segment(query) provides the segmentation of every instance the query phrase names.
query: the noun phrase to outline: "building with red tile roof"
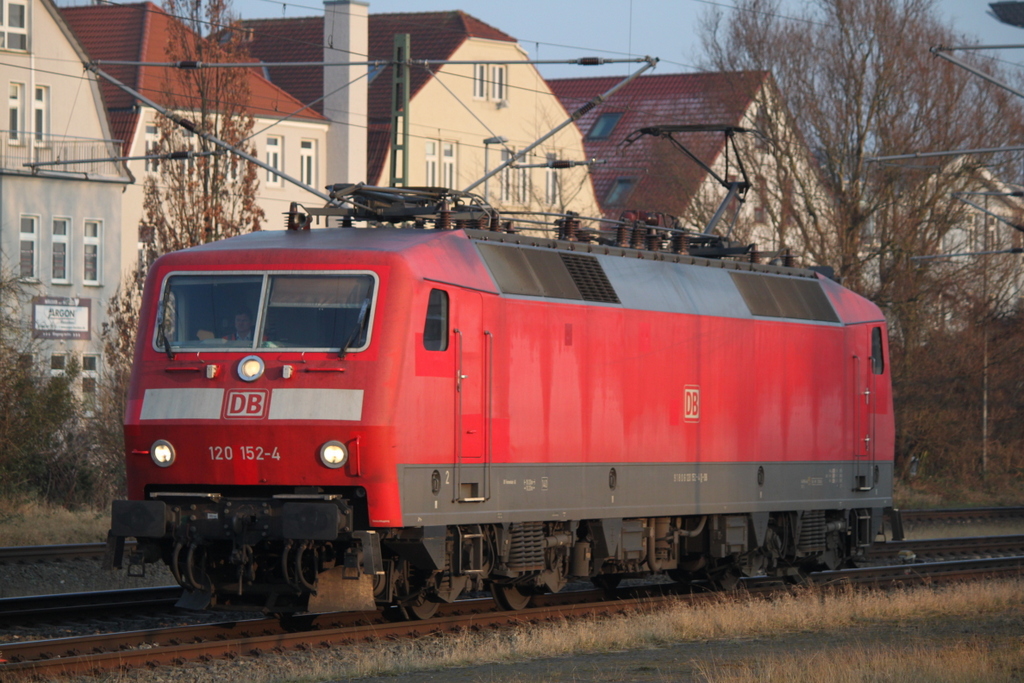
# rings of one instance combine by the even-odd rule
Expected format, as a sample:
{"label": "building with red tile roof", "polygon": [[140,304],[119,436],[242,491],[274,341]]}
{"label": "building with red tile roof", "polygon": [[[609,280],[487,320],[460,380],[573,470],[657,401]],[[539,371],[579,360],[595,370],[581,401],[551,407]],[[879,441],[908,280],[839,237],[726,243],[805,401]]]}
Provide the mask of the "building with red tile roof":
{"label": "building with red tile roof", "polygon": [[97,400],[97,380],[104,367],[101,332],[107,322],[107,304],[117,289],[123,264],[121,250],[122,196],[133,180],[124,164],[112,159],[120,152],[106,115],[104,98],[96,76],[81,69],[87,54],[51,0],[5,0],[0,21],[0,79],[7,94],[4,130],[0,130],[0,267],[15,276],[24,296],[18,324],[33,340],[30,350],[41,368],[59,375],[74,362],[82,371],[73,382],[87,408]]}
{"label": "building with red tile roof", "polygon": [[[175,18],[151,2],[122,4],[105,4],[61,8],[61,13],[83,45],[90,60],[100,62],[100,69],[146,98],[161,106],[180,111],[198,110],[201,103],[194,90],[176,68],[152,65],[171,61],[166,49],[174,34],[184,31],[187,40],[192,33]],[[305,106],[295,96],[266,78],[260,66],[244,70],[249,94],[243,109],[254,118],[254,156],[294,177],[300,177],[313,187],[324,184],[326,142],[328,123],[321,113]],[[158,121],[162,115],[144,102],[109,81],[103,80],[101,85],[114,136],[122,141],[122,154],[138,158],[153,149],[159,140]],[[320,206],[324,201],[311,193],[285,183],[277,174],[260,169],[257,202],[266,214],[265,227],[283,226],[282,215],[293,200]],[[143,180],[155,173],[156,165],[134,160],[128,166],[137,180],[124,194],[124,221],[126,226],[140,226],[143,214]],[[132,239],[124,248],[134,254],[137,241]],[[102,62],[129,62],[134,64],[106,64]]]}
{"label": "building with red tile roof", "polygon": [[[631,144],[624,142],[627,136],[641,128],[662,125],[720,124],[730,126],[752,125],[760,92],[771,84],[768,72],[743,72],[739,73],[699,73],[646,75],[639,77],[576,122],[583,134],[587,156],[606,160],[606,164],[595,168],[593,175],[596,195],[606,216],[617,216],[625,208],[663,212],[680,216],[686,214],[693,200],[709,180],[705,171],[671,147],[667,141],[649,136],[641,137]],[[573,109],[613,86],[616,78],[552,79],[551,87],[567,109]],[[724,160],[725,138],[721,132],[675,134],[694,155],[713,168]]]}
{"label": "building with red tile roof", "polygon": [[[479,64],[415,66],[411,69],[407,185],[467,187],[511,152],[524,147],[569,116],[532,65]],[[367,56],[330,49],[331,28],[322,17],[247,20],[242,24],[252,31],[251,54],[266,63],[359,60],[378,62],[368,68],[366,181],[373,185],[391,182],[390,155],[394,35],[409,34],[411,60],[520,61],[528,58],[513,37],[461,11],[369,14]],[[574,206],[586,214],[596,210],[586,169],[555,171],[551,169],[518,169],[493,180],[489,199],[498,206],[546,208]],[[266,67],[270,80],[334,120],[336,116],[316,100],[323,96],[323,66]],[[570,126],[524,162],[539,163],[551,158],[584,159],[580,133]],[[486,145],[484,139],[505,138],[508,142]]]}

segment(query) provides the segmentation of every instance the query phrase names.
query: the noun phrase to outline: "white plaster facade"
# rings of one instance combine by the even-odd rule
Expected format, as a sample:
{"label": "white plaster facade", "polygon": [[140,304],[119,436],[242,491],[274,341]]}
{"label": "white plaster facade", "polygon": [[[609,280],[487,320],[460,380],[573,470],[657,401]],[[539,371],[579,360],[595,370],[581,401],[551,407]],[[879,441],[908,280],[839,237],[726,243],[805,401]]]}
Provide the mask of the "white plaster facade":
{"label": "white plaster facade", "polygon": [[[86,56],[50,0],[8,0],[0,30],[5,39],[0,50],[0,81],[8,98],[0,140],[0,263],[5,273],[17,277],[29,302],[24,309],[25,326],[30,328],[36,360],[58,372],[73,357],[85,370],[82,380],[86,395],[95,392],[96,377],[103,370],[101,333],[109,299],[117,287],[122,266],[122,191],[132,181],[123,165],[108,160],[117,156],[96,78],[81,68]],[[23,164],[56,161],[81,161],[82,163],[30,166]],[[11,11],[16,4],[24,10]]]}

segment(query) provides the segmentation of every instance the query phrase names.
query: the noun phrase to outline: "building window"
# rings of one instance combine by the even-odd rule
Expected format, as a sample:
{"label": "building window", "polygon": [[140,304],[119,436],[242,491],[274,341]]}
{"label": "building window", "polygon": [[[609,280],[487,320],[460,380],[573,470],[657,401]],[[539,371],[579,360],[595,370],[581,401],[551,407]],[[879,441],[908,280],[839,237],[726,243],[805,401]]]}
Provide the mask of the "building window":
{"label": "building window", "polygon": [[[157,125],[146,125],[145,142],[145,156],[151,156],[159,154],[159,131]],[[159,160],[155,158],[145,160],[144,171],[154,173],[159,171]]]}
{"label": "building window", "polygon": [[455,189],[457,176],[456,169],[456,144],[453,142],[442,142],[442,175],[444,186],[451,189]]}
{"label": "building window", "polygon": [[507,100],[507,66],[503,65],[492,66],[491,75],[491,99],[497,102],[502,102]]}
{"label": "building window", "polygon": [[99,355],[83,355],[82,360],[82,391],[81,393],[83,405],[85,409],[87,418],[94,416],[97,403],[97,394],[99,363]]}
{"label": "building window", "polygon": [[314,140],[302,140],[300,143],[300,180],[307,185],[313,187],[316,183],[316,144]]}
{"label": "building window", "polygon": [[34,119],[34,133],[37,146],[46,146],[49,142],[50,127],[49,122],[49,111],[50,89],[46,86],[36,86],[33,105]]}
{"label": "building window", "polygon": [[99,285],[100,263],[101,254],[100,249],[102,235],[102,225],[100,221],[88,219],[85,223],[84,236],[84,284]]}
{"label": "building window", "polygon": [[[278,171],[282,171],[283,143],[283,138],[275,136],[268,136],[266,143],[266,161],[267,165]],[[284,183],[282,177],[272,171],[268,170],[266,180],[268,185],[276,187],[283,187]]]}
{"label": "building window", "polygon": [[0,0],[0,48],[11,50],[27,50],[27,7],[25,3],[19,0],[6,0],[6,7],[4,2]]}
{"label": "building window", "polygon": [[631,178],[617,178],[614,182],[604,201],[606,206],[615,206],[622,205],[627,199],[635,184],[635,179]]}
{"label": "building window", "polygon": [[67,356],[63,354],[53,354],[51,356],[50,365],[51,375],[55,376],[59,376],[63,375],[67,367]]}
{"label": "building window", "polygon": [[437,182],[438,161],[437,148],[437,141],[426,141],[425,146],[425,174],[426,172],[425,185],[428,187],[437,187]]}
{"label": "building window", "polygon": [[9,88],[9,104],[8,137],[10,144],[15,145],[22,144],[22,134],[25,128],[24,119],[24,97],[25,85],[20,83],[10,83]]}
{"label": "building window", "polygon": [[473,66],[473,99],[485,99],[487,94],[487,66],[482,64],[478,64]]}
{"label": "building window", "polygon": [[594,123],[587,135],[587,140],[601,140],[608,139],[616,125],[623,115],[620,111],[619,113],[605,113],[600,115]]}
{"label": "building window", "polygon": [[20,244],[19,277],[23,279],[32,279],[37,278],[38,268],[38,217],[32,216],[20,216]]}
{"label": "building window", "polygon": [[[560,200],[559,184],[557,170],[550,166],[545,169],[545,202],[549,205],[557,205]],[[550,153],[546,155],[549,164],[553,162],[557,159],[557,154]]]}
{"label": "building window", "polygon": [[522,205],[527,205],[530,203],[531,181],[530,168],[519,168],[518,198],[518,203]]}
{"label": "building window", "polygon": [[70,260],[69,255],[70,218],[54,218],[52,222],[51,249],[52,254],[51,265],[51,279],[52,283],[67,284],[70,280],[68,270]]}

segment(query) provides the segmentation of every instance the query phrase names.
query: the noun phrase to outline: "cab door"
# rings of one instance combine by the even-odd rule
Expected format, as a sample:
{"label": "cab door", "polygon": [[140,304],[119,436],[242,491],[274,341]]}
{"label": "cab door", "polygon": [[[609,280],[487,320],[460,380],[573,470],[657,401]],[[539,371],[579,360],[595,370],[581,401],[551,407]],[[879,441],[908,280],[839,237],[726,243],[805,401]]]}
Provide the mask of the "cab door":
{"label": "cab door", "polygon": [[493,365],[493,336],[485,324],[481,293],[464,291],[453,297],[452,314],[456,372],[454,382],[456,400],[455,423],[455,487],[453,499],[465,503],[485,502],[490,494],[489,488],[491,433],[491,405]]}
{"label": "cab door", "polygon": [[866,326],[855,331],[856,352],[853,357],[854,393],[853,428],[854,490],[869,491],[875,487],[874,475],[876,447],[875,442],[875,421],[877,398],[874,378],[884,370],[880,326]]}

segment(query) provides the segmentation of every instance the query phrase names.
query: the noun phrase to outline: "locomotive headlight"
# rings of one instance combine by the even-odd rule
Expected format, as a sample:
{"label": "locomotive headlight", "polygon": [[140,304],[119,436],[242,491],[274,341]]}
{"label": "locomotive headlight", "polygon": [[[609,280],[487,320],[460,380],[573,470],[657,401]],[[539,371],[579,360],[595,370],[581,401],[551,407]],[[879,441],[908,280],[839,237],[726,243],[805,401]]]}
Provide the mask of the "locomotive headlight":
{"label": "locomotive headlight", "polygon": [[174,463],[175,457],[175,451],[173,447],[168,441],[162,440],[155,441],[151,448],[151,457],[154,463],[161,467],[167,467]]}
{"label": "locomotive headlight", "polygon": [[322,445],[319,454],[321,462],[327,467],[332,468],[340,468],[347,462],[348,454],[346,447],[340,442],[331,440]]}
{"label": "locomotive headlight", "polygon": [[259,356],[249,355],[240,360],[237,369],[239,377],[244,381],[253,382],[263,375],[265,368],[263,361]]}

